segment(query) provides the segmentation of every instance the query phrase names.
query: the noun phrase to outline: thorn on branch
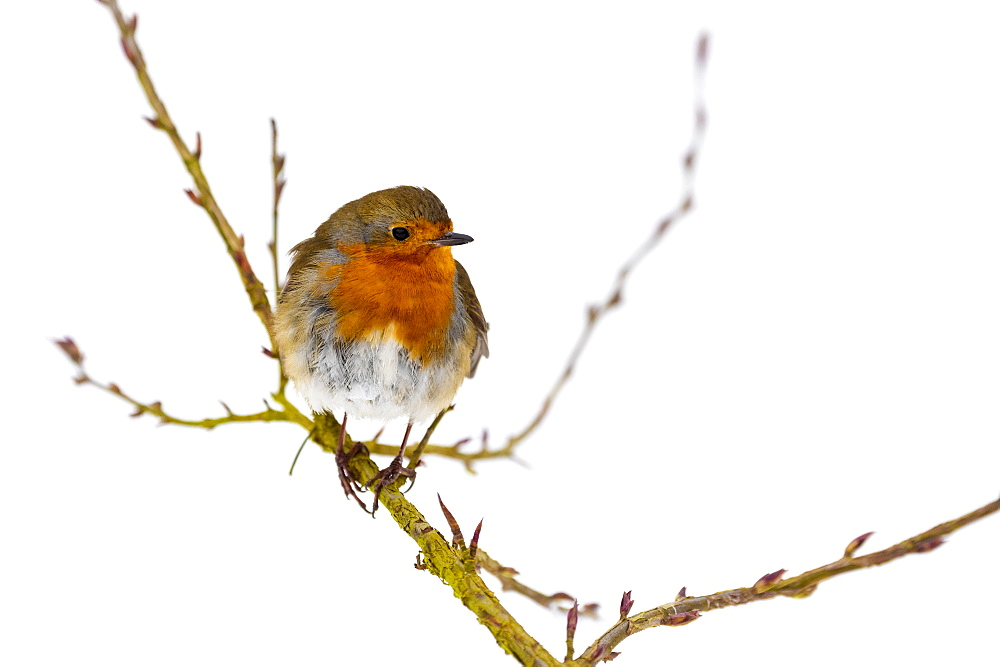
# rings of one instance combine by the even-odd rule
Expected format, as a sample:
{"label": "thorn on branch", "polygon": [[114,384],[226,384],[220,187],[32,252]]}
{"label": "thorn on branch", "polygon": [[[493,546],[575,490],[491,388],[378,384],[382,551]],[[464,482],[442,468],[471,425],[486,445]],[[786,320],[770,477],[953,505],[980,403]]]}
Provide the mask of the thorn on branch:
{"label": "thorn on branch", "polygon": [[224,401],[220,400],[220,403],[226,412],[227,416],[231,417],[235,415],[234,414],[227,404]]}
{"label": "thorn on branch", "polygon": [[195,193],[192,189],[185,189],[184,191],[193,203],[199,206],[204,207],[204,205],[199,195]]}
{"label": "thorn on branch", "polygon": [[846,558],[852,558],[854,554],[866,541],[875,532],[871,531],[857,537],[852,540],[845,549],[844,556]]}
{"label": "thorn on branch", "polygon": [[262,346],[261,352],[266,356],[273,359],[277,357],[276,356],[273,352],[273,351],[266,347]]}
{"label": "thorn on branch", "polygon": [[143,119],[151,126],[155,129],[162,130],[165,128],[161,120],[157,117],[143,116]]}
{"label": "thorn on branch", "polygon": [[680,601],[686,598],[687,597],[686,586],[685,586],[680,589],[675,598],[675,601]]}
{"label": "thorn on branch", "polygon": [[478,546],[482,527],[484,519],[481,519],[475,530],[469,547],[469,555],[474,560],[478,551]]}
{"label": "thorn on branch", "polygon": [[415,569],[420,570],[427,570],[428,566],[423,562],[422,556],[422,552],[418,552],[416,557],[416,561],[414,565]]}
{"label": "thorn on branch", "polygon": [[620,604],[620,621],[625,620],[627,617],[634,603],[634,602],[631,596],[631,591],[628,591],[623,594]]}
{"label": "thorn on branch", "polygon": [[80,366],[84,360],[84,355],[74,340],[70,336],[63,337],[65,338],[54,340],[53,342],[75,365]]}
{"label": "thorn on branch", "polygon": [[112,393],[120,396],[122,395],[122,391],[116,383],[112,382],[108,386],[108,390]]}
{"label": "thorn on branch", "polygon": [[441,498],[440,494],[436,494],[438,495],[439,504],[453,534],[452,547],[457,548],[465,549],[464,539],[459,525],[454,516],[446,506]]}
{"label": "thorn on branch", "polygon": [[199,160],[202,154],[202,141],[200,131],[196,131],[196,145],[193,154],[196,160]]}

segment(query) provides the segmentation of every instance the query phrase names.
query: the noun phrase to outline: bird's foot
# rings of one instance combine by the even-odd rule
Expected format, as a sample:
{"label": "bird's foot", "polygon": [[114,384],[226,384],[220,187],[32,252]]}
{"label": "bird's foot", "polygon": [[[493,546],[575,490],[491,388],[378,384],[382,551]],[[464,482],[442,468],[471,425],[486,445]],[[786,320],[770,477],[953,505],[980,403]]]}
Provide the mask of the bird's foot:
{"label": "bird's foot", "polygon": [[413,469],[404,467],[402,460],[403,456],[402,450],[392,461],[388,466],[380,471],[365,484],[374,494],[375,499],[373,505],[372,514],[377,510],[380,494],[383,488],[395,482],[398,478],[403,477],[413,479],[417,472]]}
{"label": "bird's foot", "polygon": [[[353,497],[362,509],[367,513],[374,513],[369,511],[365,503],[361,500],[357,494],[358,491],[363,491],[363,487],[353,478],[349,469],[348,465],[350,461],[364,446],[360,443],[355,443],[349,452],[344,452],[342,448],[335,452],[335,458],[338,471],[338,476],[346,497],[350,498]],[[376,508],[377,506],[377,495],[376,497]]]}

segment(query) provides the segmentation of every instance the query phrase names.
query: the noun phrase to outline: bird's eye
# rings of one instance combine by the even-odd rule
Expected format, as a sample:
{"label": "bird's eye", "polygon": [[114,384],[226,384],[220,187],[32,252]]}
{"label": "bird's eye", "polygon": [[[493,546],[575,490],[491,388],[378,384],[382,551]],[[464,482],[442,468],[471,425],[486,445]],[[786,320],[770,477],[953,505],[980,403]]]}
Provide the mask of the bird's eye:
{"label": "bird's eye", "polygon": [[392,235],[396,240],[401,241],[405,240],[410,236],[410,232],[404,227],[396,227],[391,230]]}

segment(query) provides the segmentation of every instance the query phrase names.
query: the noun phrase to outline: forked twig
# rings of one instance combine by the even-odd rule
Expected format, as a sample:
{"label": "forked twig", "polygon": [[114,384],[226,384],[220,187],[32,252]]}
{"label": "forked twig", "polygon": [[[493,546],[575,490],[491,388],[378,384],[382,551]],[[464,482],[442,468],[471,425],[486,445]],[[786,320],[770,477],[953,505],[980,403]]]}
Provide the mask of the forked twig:
{"label": "forked twig", "polygon": [[[563,663],[582,666],[614,658],[614,649],[625,637],[650,627],[684,625],[710,610],[781,596],[805,597],[822,581],[850,571],[886,563],[908,554],[930,551],[941,545],[945,535],[999,510],[1000,501],[994,501],[975,511],[876,553],[856,556],[868,534],[851,541],[840,560],[784,580],[784,569],[765,575],[752,586],[699,597],[688,597],[684,591],[675,602],[631,616],[632,595],[623,595],[620,620],[576,659]],[[550,665],[562,664],[524,630],[500,603],[478,575],[476,565],[490,560],[479,546],[482,523],[476,529],[471,543],[466,546],[456,519],[442,506],[455,539],[450,544],[393,485],[383,489],[382,502],[399,526],[415,541],[423,554],[416,565],[441,578],[489,630],[500,645],[523,664]],[[149,124],[167,133],[192,177],[196,188],[187,195],[210,215],[240,273],[252,305],[267,330],[275,351],[270,305],[262,284],[255,276],[243,251],[243,240],[233,232],[214,199],[200,166],[201,146],[200,134],[194,152],[184,144],[149,79],[144,60],[134,38],[137,21],[124,18],[115,0],[99,0],[109,7],[118,24],[125,52],[155,113]],[[702,35],[697,49],[695,123],[690,147],[684,158],[685,184],[679,204],[659,225],[619,271],[608,299],[589,310],[587,323],[563,370],[535,418],[524,431],[512,437],[499,455],[487,450],[485,443],[480,457],[466,456],[465,461],[507,455],[540,424],[569,377],[599,320],[621,302],[623,290],[632,270],[660,241],[672,224],[692,211],[695,166],[704,135],[706,118],[702,96],[702,81],[707,60],[708,39]],[[324,448],[333,451],[340,435],[339,425],[331,415],[321,414],[312,422],[284,401],[282,390],[273,396],[285,407],[285,412],[272,411],[283,420],[296,422],[311,430],[311,437]],[[80,370],[79,382],[93,384],[131,403],[137,410],[179,423],[210,428],[215,424],[174,419],[164,413],[159,403],[144,404],[124,394],[116,385],[95,383],[83,370],[83,356],[72,339],[56,342]],[[363,448],[348,462],[354,479],[369,479],[379,471]],[[275,143],[272,148],[275,184],[275,207],[284,183]],[[268,412],[241,416],[232,415],[217,421],[265,421]],[[567,650],[572,655],[577,611],[567,622]],[[426,451],[446,455],[446,449],[427,445]],[[562,593],[542,598],[562,599]],[[272,258],[276,261],[276,233]]]}

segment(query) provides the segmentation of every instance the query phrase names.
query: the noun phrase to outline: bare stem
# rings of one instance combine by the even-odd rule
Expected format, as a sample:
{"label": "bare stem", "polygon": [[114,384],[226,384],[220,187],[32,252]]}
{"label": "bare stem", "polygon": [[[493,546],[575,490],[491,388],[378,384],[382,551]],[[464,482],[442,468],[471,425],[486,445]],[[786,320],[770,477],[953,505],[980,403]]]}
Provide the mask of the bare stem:
{"label": "bare stem", "polygon": [[602,303],[588,307],[586,322],[562,372],[542,402],[539,410],[529,424],[520,432],[510,437],[501,455],[508,455],[519,444],[534,432],[544,419],[573,372],[591,337],[598,324],[608,312],[621,304],[626,283],[633,270],[662,240],[666,233],[677,221],[686,216],[693,210],[696,167],[704,138],[707,121],[707,114],[704,99],[704,77],[707,65],[709,37],[703,33],[699,38],[696,50],[695,66],[694,123],[689,146],[682,160],[683,187],[678,204],[654,228],[652,232],[620,269],[613,283],[608,297]]}
{"label": "bare stem", "polygon": [[[272,118],[270,122],[272,131],[272,166],[273,188],[272,223],[272,238],[268,245],[272,260],[274,292],[276,301],[282,289],[280,281],[278,248],[279,204],[286,181],[283,175],[285,160],[285,155],[277,152],[278,133],[276,121]],[[271,352],[278,362],[278,388],[277,393],[283,396],[289,380],[284,372],[279,349],[273,348]],[[276,341],[272,336],[272,347]]]}
{"label": "bare stem", "polygon": [[286,156],[277,152],[278,131],[275,119],[271,119],[272,137],[272,157],[273,195],[272,218],[272,237],[269,247],[272,258],[274,287],[276,296],[281,290],[278,251],[278,235],[279,203],[286,181],[283,176],[283,172]]}
{"label": "bare stem", "polygon": [[424,436],[414,450],[407,464],[407,468],[414,469],[419,464],[420,458],[428,446],[428,442],[433,433],[446,413],[454,409],[454,405],[452,405],[441,411],[435,418],[425,432]]}
{"label": "bare stem", "polygon": [[138,400],[124,391],[114,382],[103,383],[92,378],[86,371],[83,364],[84,356],[71,338],[54,341],[67,355],[79,371],[75,379],[75,383],[90,385],[115,396],[131,405],[135,410],[131,416],[136,417],[148,415],[158,418],[161,424],[169,424],[209,429],[225,424],[248,422],[288,422],[295,423],[308,430],[312,430],[312,421],[302,413],[282,394],[272,394],[272,398],[282,406],[283,410],[276,410],[265,402],[265,411],[248,414],[237,414],[232,412],[223,401],[222,404],[227,414],[222,417],[191,420],[174,416],[165,411],[160,401],[146,403]]}
{"label": "bare stem", "polygon": [[[500,581],[502,590],[514,592],[526,597],[546,608],[555,607],[568,612],[569,607],[560,607],[558,603],[567,602],[572,603],[576,598],[564,592],[558,592],[550,595],[542,593],[524,584],[516,578],[520,574],[516,569],[504,566],[492,558],[483,550],[478,550],[475,563]],[[579,607],[579,615],[597,618],[598,604],[590,603]]]}
{"label": "bare stem", "polygon": [[1000,510],[1000,500],[995,500],[961,517],[941,524],[931,529],[878,552],[860,556],[853,555],[870,533],[850,541],[843,557],[828,564],[789,578],[782,578],[783,570],[764,576],[752,586],[724,591],[710,595],[693,597],[681,597],[674,602],[662,605],[621,620],[594,642],[576,661],[569,663],[576,666],[591,665],[611,658],[615,647],[628,636],[653,627],[684,625],[696,619],[702,613],[717,609],[783,596],[797,598],[807,597],[825,580],[852,571],[884,564],[909,554],[929,552],[942,544],[944,536]]}
{"label": "bare stem", "polygon": [[194,152],[182,139],[163,102],[156,91],[148,72],[146,62],[135,38],[137,19],[134,15],[128,18],[124,16],[116,0],[100,0],[110,10],[119,29],[122,47],[127,58],[134,68],[140,85],[152,109],[154,115],[146,120],[156,129],[161,130],[167,134],[193,181],[194,190],[187,190],[188,197],[206,211],[224,242],[227,250],[236,267],[252,306],[267,331],[272,350],[277,351],[272,323],[272,312],[264,286],[256,277],[245,254],[243,238],[237,235],[231,227],[214,197],[200,163],[201,151],[200,135]]}

